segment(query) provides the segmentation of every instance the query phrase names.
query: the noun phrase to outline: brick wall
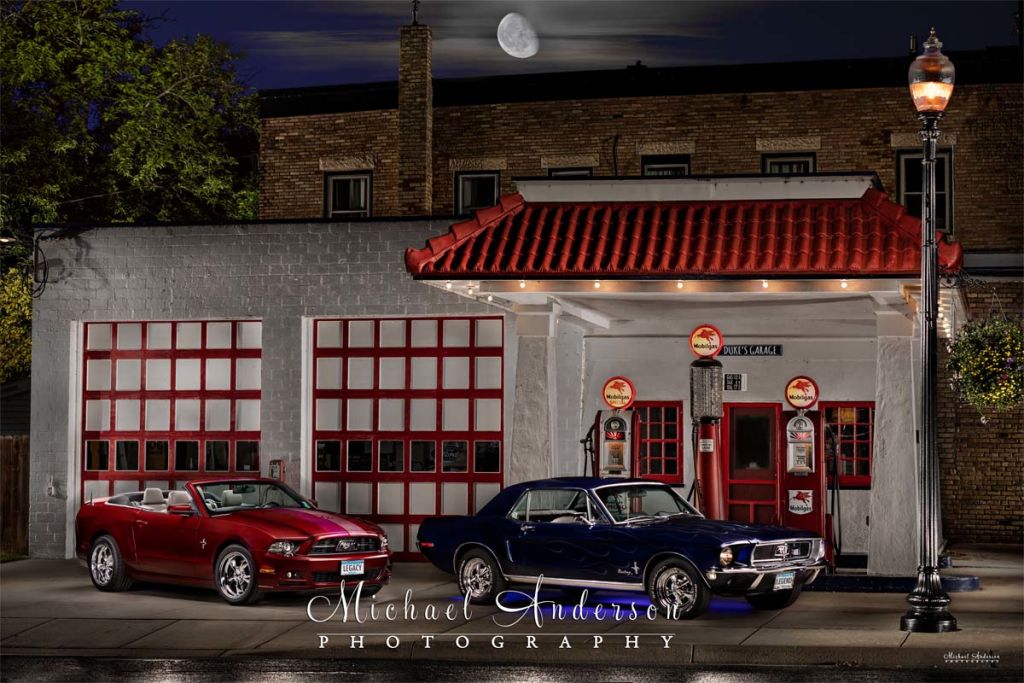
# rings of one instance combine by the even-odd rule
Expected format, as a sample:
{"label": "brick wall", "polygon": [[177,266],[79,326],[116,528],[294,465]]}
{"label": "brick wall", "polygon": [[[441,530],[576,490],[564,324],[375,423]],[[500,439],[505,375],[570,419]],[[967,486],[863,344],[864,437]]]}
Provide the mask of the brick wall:
{"label": "brick wall", "polygon": [[400,215],[398,203],[398,110],[387,110],[264,119],[261,124],[260,147],[260,216],[266,219],[301,218],[322,218],[324,214],[324,174],[330,171],[371,171],[373,175],[372,192],[373,215],[394,216]]}
{"label": "brick wall", "polygon": [[[952,541],[973,542],[1022,542],[1024,534],[1024,407],[1001,413],[988,412],[986,424],[976,409],[958,400],[949,387],[949,377],[944,368],[949,356],[940,344],[939,436],[939,453],[941,464],[943,527],[944,536]],[[978,318],[998,314],[999,306],[994,302],[997,297],[1007,315],[1019,315],[1024,307],[1020,282],[993,283],[996,292],[979,287],[967,290],[972,317]]]}
{"label": "brick wall", "polygon": [[[892,134],[908,139],[915,150],[918,125],[905,87],[745,94],[715,94],[433,107],[433,215],[451,215],[453,207],[454,168],[474,159],[504,160],[501,176],[502,192],[513,192],[512,177],[545,174],[541,158],[562,155],[597,155],[596,175],[639,175],[641,149],[661,145],[691,148],[692,174],[760,173],[761,157],[757,141],[802,138],[808,151],[816,152],[818,172],[868,170],[877,172],[887,192],[896,196],[896,155]],[[1022,92],[1019,84],[959,86],[941,128],[954,144],[954,190],[956,235],[969,251],[1020,250],[1024,245],[1021,228],[1024,188],[1020,167],[1022,140]],[[263,128],[262,214],[263,218],[310,217],[322,215],[322,174],[317,171],[316,158],[340,149],[372,153],[381,159],[374,176],[375,215],[393,215],[403,210],[395,198],[397,173],[395,111],[264,119]]]}

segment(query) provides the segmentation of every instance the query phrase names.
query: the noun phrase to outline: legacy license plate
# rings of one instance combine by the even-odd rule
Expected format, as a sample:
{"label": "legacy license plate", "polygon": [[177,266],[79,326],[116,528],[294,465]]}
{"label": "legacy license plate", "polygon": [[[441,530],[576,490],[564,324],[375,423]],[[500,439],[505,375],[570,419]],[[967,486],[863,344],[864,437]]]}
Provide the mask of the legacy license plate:
{"label": "legacy license plate", "polygon": [[794,585],[795,572],[784,572],[776,574],[774,582],[774,590],[792,589]]}
{"label": "legacy license plate", "polygon": [[[340,562],[340,575],[344,577],[345,576],[362,575],[364,572],[364,560],[348,560]],[[790,579],[790,584],[792,584],[792,575]]]}

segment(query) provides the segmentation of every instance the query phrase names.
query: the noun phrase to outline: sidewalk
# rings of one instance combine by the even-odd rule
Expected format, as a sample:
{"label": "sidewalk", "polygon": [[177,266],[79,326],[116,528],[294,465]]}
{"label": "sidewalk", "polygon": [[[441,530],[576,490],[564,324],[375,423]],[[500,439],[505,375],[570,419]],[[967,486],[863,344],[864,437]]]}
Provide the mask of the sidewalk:
{"label": "sidewalk", "polygon": [[[494,623],[495,616],[507,624],[512,616],[474,605],[470,620],[464,619],[454,580],[424,563],[398,564],[394,580],[374,601],[381,612],[391,603],[399,619],[359,623],[342,621],[340,612],[327,623],[312,623],[306,615],[308,596],[273,595],[253,607],[230,607],[211,591],[143,584],[126,593],[110,594],[94,590],[84,567],[76,561],[26,560],[0,566],[0,651],[3,655],[157,657],[265,656],[487,661],[534,663],[603,662],[622,664],[806,664],[887,667],[991,668],[976,661],[980,654],[994,653],[999,670],[1020,670],[1024,664],[1024,567],[1019,546],[961,546],[953,549],[955,566],[947,573],[970,573],[982,577],[981,591],[953,594],[952,608],[962,631],[946,634],[906,634],[897,627],[906,605],[902,594],[805,593],[794,606],[782,611],[755,612],[742,600],[714,600],[707,616],[693,621],[645,620],[643,595],[597,594],[607,617],[600,620],[591,608],[584,620],[553,620],[548,610],[544,626],[538,629],[530,618],[506,629]],[[627,607],[635,599],[642,614],[636,621],[612,619],[613,602]],[[403,619],[405,590],[411,589],[417,618]],[[450,605],[456,620],[426,618],[429,605],[442,614]],[[352,636],[362,636],[363,648],[352,648]],[[496,634],[503,646],[499,651],[491,642]],[[561,594],[553,590],[541,596],[557,599]],[[428,649],[424,635],[435,635]]]}

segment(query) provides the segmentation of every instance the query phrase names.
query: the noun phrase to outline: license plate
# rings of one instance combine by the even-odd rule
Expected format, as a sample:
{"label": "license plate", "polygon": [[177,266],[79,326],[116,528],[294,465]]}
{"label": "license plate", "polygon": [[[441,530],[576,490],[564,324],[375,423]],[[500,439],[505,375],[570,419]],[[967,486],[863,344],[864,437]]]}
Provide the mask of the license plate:
{"label": "license plate", "polygon": [[340,562],[340,575],[345,576],[360,575],[365,573],[364,566],[364,560],[349,560]]}
{"label": "license plate", "polygon": [[794,585],[795,572],[782,572],[775,575],[773,590],[791,589]]}

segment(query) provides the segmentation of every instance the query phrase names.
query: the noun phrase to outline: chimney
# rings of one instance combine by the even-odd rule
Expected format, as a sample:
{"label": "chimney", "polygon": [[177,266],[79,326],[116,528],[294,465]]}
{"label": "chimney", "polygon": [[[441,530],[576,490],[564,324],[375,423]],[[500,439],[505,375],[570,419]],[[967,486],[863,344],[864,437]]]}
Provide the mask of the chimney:
{"label": "chimney", "polygon": [[432,86],[431,67],[432,35],[429,27],[418,23],[416,13],[418,3],[414,3],[413,24],[401,27],[398,96],[399,120],[399,205],[401,214],[425,216],[432,214]]}

